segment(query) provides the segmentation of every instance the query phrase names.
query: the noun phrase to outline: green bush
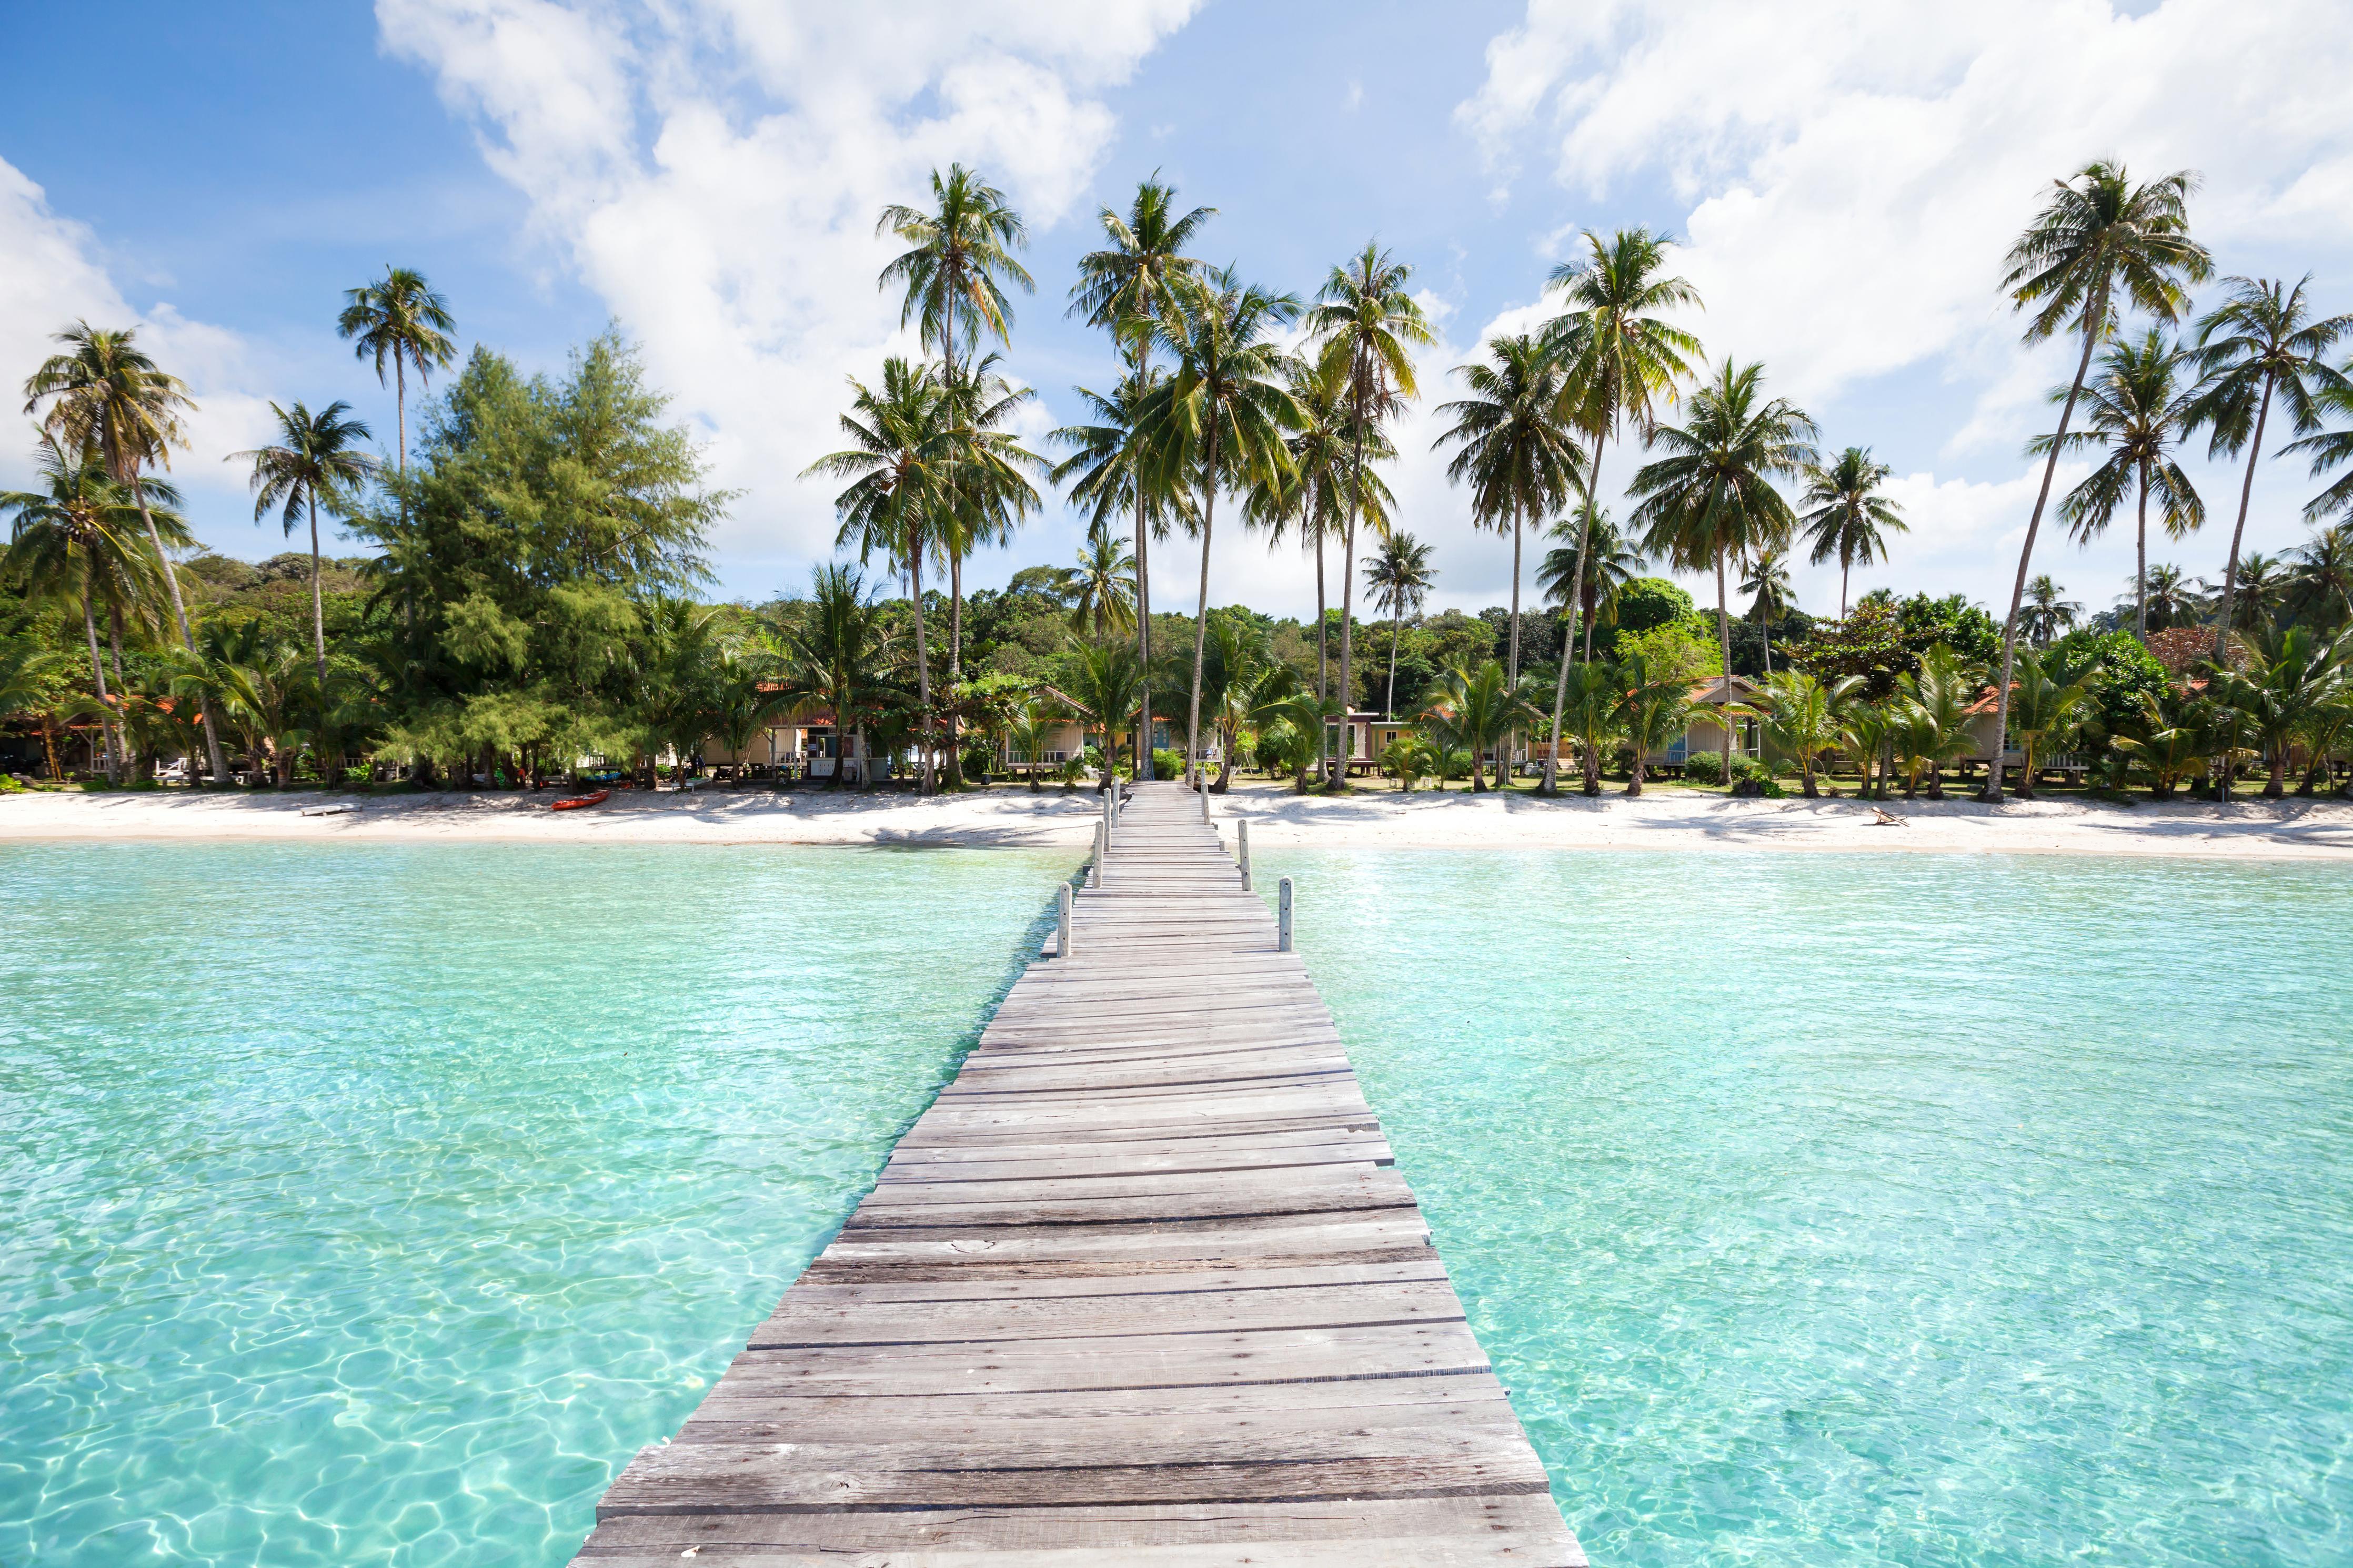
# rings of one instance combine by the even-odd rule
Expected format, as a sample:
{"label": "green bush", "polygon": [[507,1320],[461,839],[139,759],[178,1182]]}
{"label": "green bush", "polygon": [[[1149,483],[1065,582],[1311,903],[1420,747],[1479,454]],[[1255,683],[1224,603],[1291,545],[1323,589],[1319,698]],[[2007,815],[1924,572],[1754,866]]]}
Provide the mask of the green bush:
{"label": "green bush", "polygon": [[985,782],[991,773],[994,761],[993,752],[987,746],[976,746],[967,750],[964,754],[962,762],[962,772],[965,778]]}
{"label": "green bush", "polygon": [[[1690,782],[1718,787],[1726,782],[1722,770],[1723,754],[1715,751],[1690,752],[1685,764],[1685,778]],[[1732,776],[1734,780],[1754,779],[1768,784],[1772,783],[1772,771],[1758,760],[1736,753],[1732,759]]]}
{"label": "green bush", "polygon": [[1178,780],[1183,776],[1185,766],[1183,754],[1175,748],[1155,748],[1152,752],[1153,773],[1155,780]]}
{"label": "green bush", "polygon": [[0,795],[4,795],[26,792],[29,786],[13,774],[0,773]]}

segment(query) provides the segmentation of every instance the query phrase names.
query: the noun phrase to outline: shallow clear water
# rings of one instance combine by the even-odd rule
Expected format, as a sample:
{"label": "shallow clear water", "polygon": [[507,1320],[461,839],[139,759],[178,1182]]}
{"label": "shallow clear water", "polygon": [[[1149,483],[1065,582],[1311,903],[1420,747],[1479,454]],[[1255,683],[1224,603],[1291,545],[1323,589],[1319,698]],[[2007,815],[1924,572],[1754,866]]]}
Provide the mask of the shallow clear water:
{"label": "shallow clear water", "polygon": [[[1261,869],[1298,879],[1301,940],[1472,1315],[1597,1563],[2336,1565],[2353,1560],[2353,876],[2340,869],[1918,856],[1261,853]],[[0,855],[0,1564],[561,1564],[619,1463],[672,1430],[855,1198],[1007,982],[1071,856],[817,849],[16,845]]]}
{"label": "shallow clear water", "polygon": [[391,847],[0,846],[0,1563],[53,1568],[563,1563],[588,1530],[596,1499],[637,1447],[669,1436],[846,1211],[970,1037],[1070,858],[990,852]]}
{"label": "shallow clear water", "polygon": [[1462,1294],[1587,1549],[1598,1564],[1904,1564],[2332,1565],[2353,1563],[2353,873],[2344,868],[1925,856],[1260,853],[1264,871],[1296,878],[1301,943]]}

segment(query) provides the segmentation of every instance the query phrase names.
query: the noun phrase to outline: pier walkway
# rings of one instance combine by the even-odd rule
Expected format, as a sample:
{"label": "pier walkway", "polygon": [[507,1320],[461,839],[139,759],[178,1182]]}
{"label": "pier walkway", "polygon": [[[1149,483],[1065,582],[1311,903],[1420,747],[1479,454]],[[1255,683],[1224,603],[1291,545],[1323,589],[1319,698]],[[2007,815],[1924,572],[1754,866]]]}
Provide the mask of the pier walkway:
{"label": "pier walkway", "polygon": [[1577,1568],[1586,1561],[1548,1495],[1545,1475],[1476,1340],[1303,963],[1278,948],[1276,921],[1181,785],[1142,785],[1121,814],[1097,888],[1075,895],[1071,955],[1033,963],[1010,991],[958,1076],[901,1141],[872,1190],[670,1443],[641,1451],[603,1499],[580,1567],[875,1568],[1416,1568],[1480,1564]]}

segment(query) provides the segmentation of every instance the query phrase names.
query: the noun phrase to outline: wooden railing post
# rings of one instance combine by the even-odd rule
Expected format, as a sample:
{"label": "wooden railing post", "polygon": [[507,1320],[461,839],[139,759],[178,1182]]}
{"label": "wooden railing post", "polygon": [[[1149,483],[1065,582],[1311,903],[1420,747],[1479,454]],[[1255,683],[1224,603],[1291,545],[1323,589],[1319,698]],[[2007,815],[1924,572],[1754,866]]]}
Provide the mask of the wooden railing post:
{"label": "wooden railing post", "polygon": [[1092,854],[1090,864],[1088,886],[1099,889],[1103,886],[1103,864],[1107,843],[1107,828],[1105,823],[1100,822],[1095,826]]}
{"label": "wooden railing post", "polygon": [[1056,957],[1062,960],[1071,956],[1072,950],[1071,922],[1072,889],[1065,881],[1060,888],[1058,902],[1058,928]]}
{"label": "wooden railing post", "polygon": [[1238,858],[1243,891],[1252,891],[1252,886],[1248,819],[1244,818],[1238,823]]}
{"label": "wooden railing post", "polygon": [[1278,903],[1278,951],[1287,952],[1293,950],[1293,891],[1292,879],[1287,876],[1280,879]]}

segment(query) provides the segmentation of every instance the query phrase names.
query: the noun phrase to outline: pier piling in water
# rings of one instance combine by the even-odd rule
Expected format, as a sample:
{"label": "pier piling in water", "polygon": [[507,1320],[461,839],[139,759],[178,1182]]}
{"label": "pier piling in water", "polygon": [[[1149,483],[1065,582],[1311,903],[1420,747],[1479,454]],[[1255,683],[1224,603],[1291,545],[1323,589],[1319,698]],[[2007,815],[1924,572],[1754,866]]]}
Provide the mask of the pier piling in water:
{"label": "pier piling in water", "polygon": [[1546,1478],[1480,1346],[1290,935],[1290,879],[1271,919],[1174,782],[1134,790],[1105,855],[1120,874],[1058,903],[1060,963],[1032,964],[1011,987],[955,1079],[902,1138],[874,1186],[670,1443],[642,1449],[605,1496],[575,1568],[653,1568],[688,1559],[796,1568],[849,1562],[984,1568],[1203,1568],[1245,1562],[1269,1568],[1582,1568],[1585,1559],[1550,1500]]}

